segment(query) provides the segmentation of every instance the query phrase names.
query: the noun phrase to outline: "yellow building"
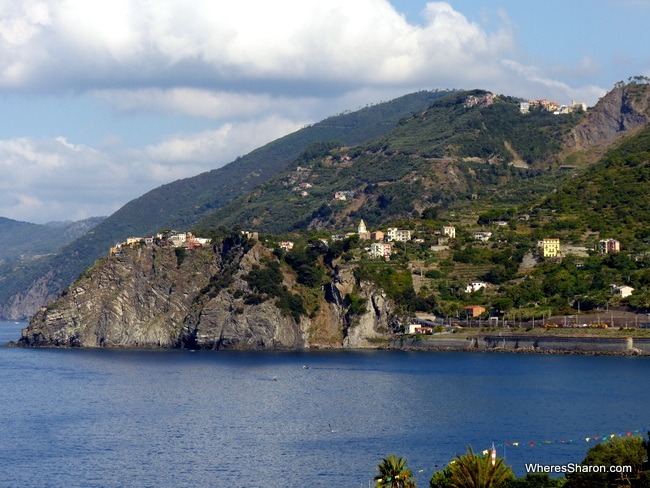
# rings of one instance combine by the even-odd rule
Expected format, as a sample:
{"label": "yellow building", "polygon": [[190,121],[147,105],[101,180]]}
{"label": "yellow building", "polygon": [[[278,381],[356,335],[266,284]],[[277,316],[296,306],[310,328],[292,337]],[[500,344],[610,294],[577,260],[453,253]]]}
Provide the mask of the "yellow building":
{"label": "yellow building", "polygon": [[560,254],[560,240],[557,238],[547,238],[542,240],[542,254],[544,258],[551,257],[558,257]]}

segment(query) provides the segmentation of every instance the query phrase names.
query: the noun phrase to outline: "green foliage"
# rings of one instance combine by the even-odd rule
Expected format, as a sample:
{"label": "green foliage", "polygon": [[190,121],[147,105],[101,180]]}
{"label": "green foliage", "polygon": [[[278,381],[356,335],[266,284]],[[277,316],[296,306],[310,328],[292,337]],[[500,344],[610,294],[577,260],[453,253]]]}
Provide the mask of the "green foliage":
{"label": "green foliage", "polygon": [[439,209],[436,207],[427,207],[422,211],[421,218],[425,220],[434,220],[438,218],[439,213]]}
{"label": "green foliage", "polygon": [[178,247],[174,249],[177,261],[177,267],[181,266],[187,254],[187,252],[186,248],[182,247]]}
{"label": "green foliage", "polygon": [[522,478],[518,478],[511,481],[507,484],[507,488],[563,488],[566,484],[566,480],[563,478],[553,478],[545,473],[531,473]]}
{"label": "green foliage", "polygon": [[441,470],[434,472],[429,482],[429,488],[454,488],[452,484],[451,477],[451,470],[449,466]]}
{"label": "green foliage", "polygon": [[442,273],[438,270],[434,270],[427,270],[425,273],[425,277],[431,279],[439,279],[442,277]]}
{"label": "green foliage", "polygon": [[346,306],[348,315],[352,316],[356,316],[363,315],[366,311],[366,306],[367,300],[356,293],[352,293],[346,295],[344,299],[344,305]]}
{"label": "green foliage", "polygon": [[311,144],[297,157],[296,161],[298,164],[303,163],[307,163],[315,159],[322,158],[324,157],[333,149],[340,147],[342,144],[338,142],[330,141],[325,142],[315,142]]}
{"label": "green foliage", "polygon": [[379,287],[396,303],[406,310],[413,309],[413,300],[416,296],[413,287],[412,278],[409,271],[393,265],[363,265],[355,268],[354,273],[357,280],[366,280],[374,283]]}
{"label": "green foliage", "polygon": [[422,155],[426,157],[437,158],[448,156],[475,157],[486,159],[496,156],[503,161],[510,161],[514,158],[503,142],[508,141],[515,152],[525,161],[530,163],[546,159],[559,149],[560,137],[576,123],[581,115],[574,115],[558,117],[547,111],[535,111],[525,115],[519,113],[517,100],[509,97],[499,97],[493,105],[467,108],[463,105],[469,96],[483,96],[486,92],[479,90],[452,94],[434,103],[427,111],[414,115],[408,123],[404,123],[397,127],[389,139],[385,138],[385,147],[388,151]]}
{"label": "green foliage", "polygon": [[[200,292],[199,297],[206,296],[210,298],[216,297],[220,291],[227,288],[232,284],[235,274],[238,270],[241,257],[250,249],[251,245],[250,241],[240,233],[236,232],[221,238],[215,243],[215,247],[221,258],[221,271],[212,277],[209,282]],[[213,240],[216,240],[216,234],[213,234]],[[240,289],[237,293],[241,293]]]}
{"label": "green foliage", "polygon": [[620,241],[631,243],[650,238],[650,193],[646,190],[650,182],[650,128],[646,128],[634,136],[627,139],[616,148],[611,150],[603,160],[590,167],[588,171],[563,186],[541,203],[540,207],[548,207],[556,209],[558,214],[557,222],[550,224],[549,228],[557,227],[562,217],[568,220],[575,229],[603,232],[617,236]]}
{"label": "green foliage", "polygon": [[[289,291],[286,286],[282,284],[283,276],[278,261],[269,261],[264,269],[258,265],[254,265],[249,273],[243,277],[243,278],[255,292],[271,297],[276,298],[276,305],[284,315],[293,317],[297,323],[300,319],[300,315],[306,315],[302,297]],[[259,301],[261,299],[250,297],[253,302]]]}
{"label": "green foliage", "polygon": [[434,473],[429,484],[430,488],[490,488],[507,487],[509,482],[513,480],[514,476],[510,467],[506,466],[501,458],[496,458],[494,464],[489,456],[475,454],[470,446],[465,455],[457,455],[455,460],[447,466],[444,470]]}
{"label": "green foliage", "polygon": [[284,255],[284,261],[297,273],[297,282],[311,288],[318,288],[323,284],[324,276],[324,272],[317,259],[327,251],[324,244],[318,240],[305,247],[295,248]]}
{"label": "green foliage", "polygon": [[406,466],[406,460],[401,457],[397,457],[393,454],[381,460],[377,468],[380,473],[374,479],[376,488],[415,488],[415,483],[411,471]]}
{"label": "green foliage", "polygon": [[263,268],[258,265],[253,265],[251,270],[248,274],[244,276],[244,280],[248,283],[250,287],[260,293],[266,294],[273,297],[277,297],[282,293],[283,287],[283,277],[278,261],[272,261],[267,263],[267,266]]}
{"label": "green foliage", "polygon": [[650,484],[650,466],[644,465],[647,461],[648,457],[647,443],[639,436],[614,438],[593,447],[589,450],[586,457],[579,465],[584,466],[618,466],[632,466],[632,473],[601,472],[579,472],[566,474],[567,487],[580,487],[587,486],[595,488],[617,486],[645,487]]}

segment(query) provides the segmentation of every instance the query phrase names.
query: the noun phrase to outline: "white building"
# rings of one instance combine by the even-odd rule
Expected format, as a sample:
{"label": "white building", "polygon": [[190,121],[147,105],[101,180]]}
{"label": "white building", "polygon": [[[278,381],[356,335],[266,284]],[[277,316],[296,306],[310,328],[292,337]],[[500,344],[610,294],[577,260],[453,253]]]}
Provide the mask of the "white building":
{"label": "white building", "polygon": [[487,283],[480,281],[472,281],[472,282],[468,284],[465,290],[466,293],[471,293],[487,287]]}
{"label": "white building", "polygon": [[455,227],[451,226],[444,226],[443,229],[443,234],[450,237],[451,238],[455,238],[456,236],[456,231]]}
{"label": "white building", "polygon": [[386,233],[386,237],[389,242],[392,241],[405,242],[410,241],[411,237],[411,230],[401,230],[397,228],[388,228]]}
{"label": "white building", "polygon": [[618,286],[612,285],[614,295],[617,295],[623,298],[625,298],[629,296],[634,292],[634,288],[631,287],[626,285],[620,286]]}
{"label": "white building", "polygon": [[358,228],[358,234],[363,234],[367,233],[367,230],[366,225],[363,219],[361,219]]}
{"label": "white building", "polygon": [[613,239],[604,239],[597,242],[597,249],[600,254],[606,254],[616,252],[620,252],[620,241]]}
{"label": "white building", "polygon": [[477,232],[473,234],[474,239],[483,242],[487,242],[492,236],[492,232]]}
{"label": "white building", "polygon": [[372,257],[379,258],[389,259],[392,253],[392,245],[389,243],[377,242],[373,242],[370,247],[370,254]]}
{"label": "white building", "polygon": [[371,238],[371,236],[370,232],[368,232],[366,225],[363,219],[361,219],[358,228],[357,232],[359,236],[359,238],[363,240],[367,240]]}

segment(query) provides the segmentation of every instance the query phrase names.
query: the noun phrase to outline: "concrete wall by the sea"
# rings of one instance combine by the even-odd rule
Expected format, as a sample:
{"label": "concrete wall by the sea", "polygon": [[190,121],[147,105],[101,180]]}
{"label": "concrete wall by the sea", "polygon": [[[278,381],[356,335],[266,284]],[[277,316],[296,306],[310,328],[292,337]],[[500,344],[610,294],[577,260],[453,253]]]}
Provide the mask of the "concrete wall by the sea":
{"label": "concrete wall by the sea", "polygon": [[572,353],[601,354],[639,354],[650,355],[650,338],[630,338],[569,337],[551,336],[547,337],[537,336],[500,336],[486,335],[479,336],[456,338],[401,338],[393,341],[392,346],[400,348],[465,350],[487,351],[494,350],[506,350],[525,352],[549,352]]}

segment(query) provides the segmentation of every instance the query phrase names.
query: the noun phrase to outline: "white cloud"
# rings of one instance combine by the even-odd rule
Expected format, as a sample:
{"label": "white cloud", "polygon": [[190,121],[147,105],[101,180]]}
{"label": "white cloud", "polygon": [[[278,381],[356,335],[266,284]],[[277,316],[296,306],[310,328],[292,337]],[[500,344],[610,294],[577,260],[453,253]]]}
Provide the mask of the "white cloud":
{"label": "white cloud", "polygon": [[115,211],[114,200],[116,196],[123,198],[135,189],[129,183],[127,171],[105,155],[86,146],[72,144],[62,137],[52,139],[40,140],[21,138],[0,141],[0,173],[4,174],[0,182],[0,215],[8,215],[12,218],[41,222],[57,219],[62,215],[78,215],[80,206],[87,206],[90,201],[95,205],[93,216],[110,206]]}
{"label": "white cloud", "polygon": [[512,60],[503,60],[503,66],[510,70],[521,80],[519,92],[510,92],[509,94],[532,98],[534,93],[535,98],[540,98],[545,97],[557,100],[561,103],[566,103],[571,99],[581,102],[585,101],[589,104],[593,104],[606,93],[606,90],[593,85],[588,85],[577,87],[571,87],[567,83],[544,76],[536,66],[524,65]]}
{"label": "white cloud", "polygon": [[39,140],[28,138],[0,140],[0,174],[4,175],[0,182],[0,215],[7,215],[14,219],[41,222],[66,218],[78,219],[96,215],[108,215],[130,200],[160,185],[219,167],[245,153],[300,127],[294,122],[274,117],[253,122],[225,124],[214,130],[170,137],[158,144],[120,154],[102,152],[84,145],[71,143],[63,137]]}
{"label": "white cloud", "polygon": [[[85,145],[62,138],[15,137],[0,141],[0,214],[39,221],[110,213],[130,199],[161,184],[218,167],[311,121],[424,88],[483,88],[517,96],[585,100],[592,104],[605,91],[595,86],[574,87],[562,80],[565,76],[585,76],[599,68],[597,61],[586,56],[573,72],[540,68],[517,49],[517,28],[503,11],[496,11],[496,30],[470,20],[446,2],[428,2],[420,24],[411,24],[386,0],[241,0],[235,3],[222,0],[116,0],[109,2],[94,0],[0,0],[0,94],[88,94],[107,103],[124,118],[137,113],[155,114],[141,119],[155,124],[160,113],[165,123],[180,115],[191,122],[193,132],[156,135],[158,143],[124,149],[132,134],[95,123],[104,132]],[[176,130],[183,122],[162,124],[168,131]]]}
{"label": "white cloud", "polygon": [[[4,7],[4,26],[1,48],[7,52],[12,48],[15,52],[4,60],[0,84],[14,88],[20,78],[23,87],[36,87],[53,82],[64,88],[124,84],[157,86],[162,83],[199,87],[214,84],[230,84],[239,80],[305,80],[353,83],[393,84],[425,79],[451,69],[453,74],[495,69],[494,57],[501,51],[511,49],[513,40],[506,29],[490,35],[457,12],[446,2],[433,2],[427,5],[424,27],[411,25],[385,0],[317,0],[306,2],[301,0],[220,2],[205,0],[181,3],[171,0],[152,2],[129,0],[106,2],[83,0],[50,1],[17,8]],[[23,73],[19,79],[12,70]]]}
{"label": "white cloud", "polygon": [[[317,98],[340,98],[363,87],[387,90],[414,88],[488,88],[508,92],[531,88],[549,89],[549,76],[534,77],[508,65],[510,59],[523,66],[517,47],[517,28],[502,10],[495,11],[498,29],[489,31],[481,24],[469,20],[447,2],[430,2],[425,6],[422,25],[411,24],[386,0],[285,0],[278,2],[247,0],[236,2],[197,0],[191,2],[132,0],[105,2],[86,0],[24,0],[22,4],[0,3],[0,90],[90,92],[113,104],[121,112],[145,111],[178,114],[214,120],[265,116],[275,112],[296,119],[305,118],[309,109],[318,106]],[[586,72],[598,66],[586,57],[578,70]],[[570,86],[561,87],[568,93]]]}
{"label": "white cloud", "polygon": [[153,88],[143,88],[141,89],[122,89],[100,90],[93,93],[98,98],[108,102],[115,107],[118,111],[127,113],[144,111],[187,115],[211,120],[248,118],[263,113],[292,112],[294,116],[307,117],[307,108],[316,105],[317,101],[313,98],[307,97],[278,97],[263,93],[223,91],[212,91],[204,89],[190,88],[173,88],[169,89]]}
{"label": "white cloud", "polygon": [[216,129],[195,134],[170,137],[158,144],[147,146],[144,150],[144,159],[163,164],[201,164],[205,170],[220,166],[268,142],[300,128],[300,124],[287,120],[271,117],[263,120],[240,123],[227,123]]}

